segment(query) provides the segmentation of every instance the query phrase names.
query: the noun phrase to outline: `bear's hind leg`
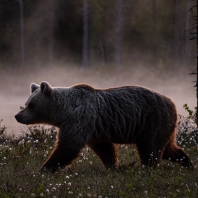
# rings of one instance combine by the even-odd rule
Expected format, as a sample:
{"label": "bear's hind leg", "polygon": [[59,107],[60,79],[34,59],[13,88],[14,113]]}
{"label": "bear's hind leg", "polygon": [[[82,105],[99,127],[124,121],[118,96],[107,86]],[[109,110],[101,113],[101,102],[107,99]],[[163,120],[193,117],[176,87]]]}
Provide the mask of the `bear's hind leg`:
{"label": "bear's hind leg", "polygon": [[92,143],[88,145],[99,157],[107,169],[109,168],[116,167],[116,166],[118,162],[117,154],[117,150],[115,145],[111,143]]}
{"label": "bear's hind leg", "polygon": [[169,142],[165,148],[165,150],[164,150],[162,158],[168,160],[175,162],[177,162],[181,164],[182,166],[190,168],[194,168],[193,167],[192,163],[188,156],[183,150],[183,149],[178,146],[174,143],[173,142]]}

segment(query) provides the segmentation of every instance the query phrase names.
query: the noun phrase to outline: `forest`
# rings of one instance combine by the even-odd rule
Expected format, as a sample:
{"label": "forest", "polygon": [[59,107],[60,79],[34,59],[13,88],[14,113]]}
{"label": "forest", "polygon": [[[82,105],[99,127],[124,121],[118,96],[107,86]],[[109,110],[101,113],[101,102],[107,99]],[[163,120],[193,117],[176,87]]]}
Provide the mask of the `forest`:
{"label": "forest", "polygon": [[80,1],[76,0],[70,0],[66,1],[62,0],[0,0],[0,68],[8,67],[15,68],[21,67],[26,68],[32,65],[40,67],[53,63],[60,62],[74,62],[84,68],[92,68],[97,62],[102,66],[108,67],[110,63],[116,67],[124,65],[128,65],[132,68],[135,63],[142,60],[153,67],[160,67],[162,64],[167,70],[176,71],[186,68],[190,71],[194,62],[193,58],[196,54],[195,42],[187,42],[190,37],[189,30],[193,22],[189,10],[193,2],[185,0],[170,0],[162,1],[152,0],[148,1],[122,0],[84,0]]}

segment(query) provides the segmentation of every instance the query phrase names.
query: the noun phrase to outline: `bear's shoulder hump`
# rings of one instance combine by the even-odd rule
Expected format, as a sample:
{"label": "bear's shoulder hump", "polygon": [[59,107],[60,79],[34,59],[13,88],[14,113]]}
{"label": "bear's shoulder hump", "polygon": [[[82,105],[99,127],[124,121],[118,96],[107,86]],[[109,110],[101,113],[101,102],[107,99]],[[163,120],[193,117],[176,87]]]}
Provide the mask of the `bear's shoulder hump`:
{"label": "bear's shoulder hump", "polygon": [[87,84],[76,84],[78,85],[74,85],[72,88],[84,90],[88,91],[92,91],[92,92],[96,90],[91,86]]}

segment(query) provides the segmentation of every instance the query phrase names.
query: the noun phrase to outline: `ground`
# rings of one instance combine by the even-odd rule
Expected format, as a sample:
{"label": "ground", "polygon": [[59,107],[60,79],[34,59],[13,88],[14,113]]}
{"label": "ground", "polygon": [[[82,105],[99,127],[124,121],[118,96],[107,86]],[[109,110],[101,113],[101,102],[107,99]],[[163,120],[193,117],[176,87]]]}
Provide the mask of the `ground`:
{"label": "ground", "polygon": [[[43,173],[39,173],[40,166],[44,162],[53,146],[57,129],[53,128],[48,129],[40,126],[28,128],[25,132],[14,137],[5,134],[5,132],[0,135],[0,197],[26,197],[28,196],[35,197],[103,197],[178,197],[186,198],[193,197],[198,197],[198,138],[196,132],[186,133],[185,128],[180,124],[180,133],[176,141],[183,147],[190,156],[195,168],[194,171],[184,168],[179,164],[174,163],[164,160],[156,170],[148,169],[141,167],[139,158],[133,145],[120,145],[120,153],[119,158],[122,166],[119,170],[115,171],[106,170],[101,162],[89,148],[82,149],[81,156],[74,161],[71,169],[59,171],[57,174]],[[126,166],[132,162],[133,166]]]}

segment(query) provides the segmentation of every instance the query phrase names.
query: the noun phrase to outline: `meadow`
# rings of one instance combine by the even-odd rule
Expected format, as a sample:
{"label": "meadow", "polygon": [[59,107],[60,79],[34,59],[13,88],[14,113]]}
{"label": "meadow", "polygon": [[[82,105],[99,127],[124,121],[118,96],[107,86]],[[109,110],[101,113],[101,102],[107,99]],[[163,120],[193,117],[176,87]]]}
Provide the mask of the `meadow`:
{"label": "meadow", "polygon": [[142,167],[135,147],[134,145],[120,145],[119,152],[120,167],[116,170],[106,170],[99,159],[88,147],[82,150],[80,157],[73,162],[72,166],[64,170],[59,171],[55,174],[47,173],[40,173],[39,171],[43,163],[47,158],[53,147],[56,137],[57,129],[43,126],[36,126],[24,127],[24,131],[16,135],[11,135],[6,131],[6,127],[1,120],[0,125],[0,198],[25,197],[48,197],[52,198],[73,197],[84,197],[107,198],[122,197],[143,198],[162,197],[179,198],[198,197],[198,132],[192,123],[190,119],[180,116],[178,127],[178,131],[177,142],[189,155],[193,163],[195,170],[186,169],[179,164],[163,160],[155,170]]}

